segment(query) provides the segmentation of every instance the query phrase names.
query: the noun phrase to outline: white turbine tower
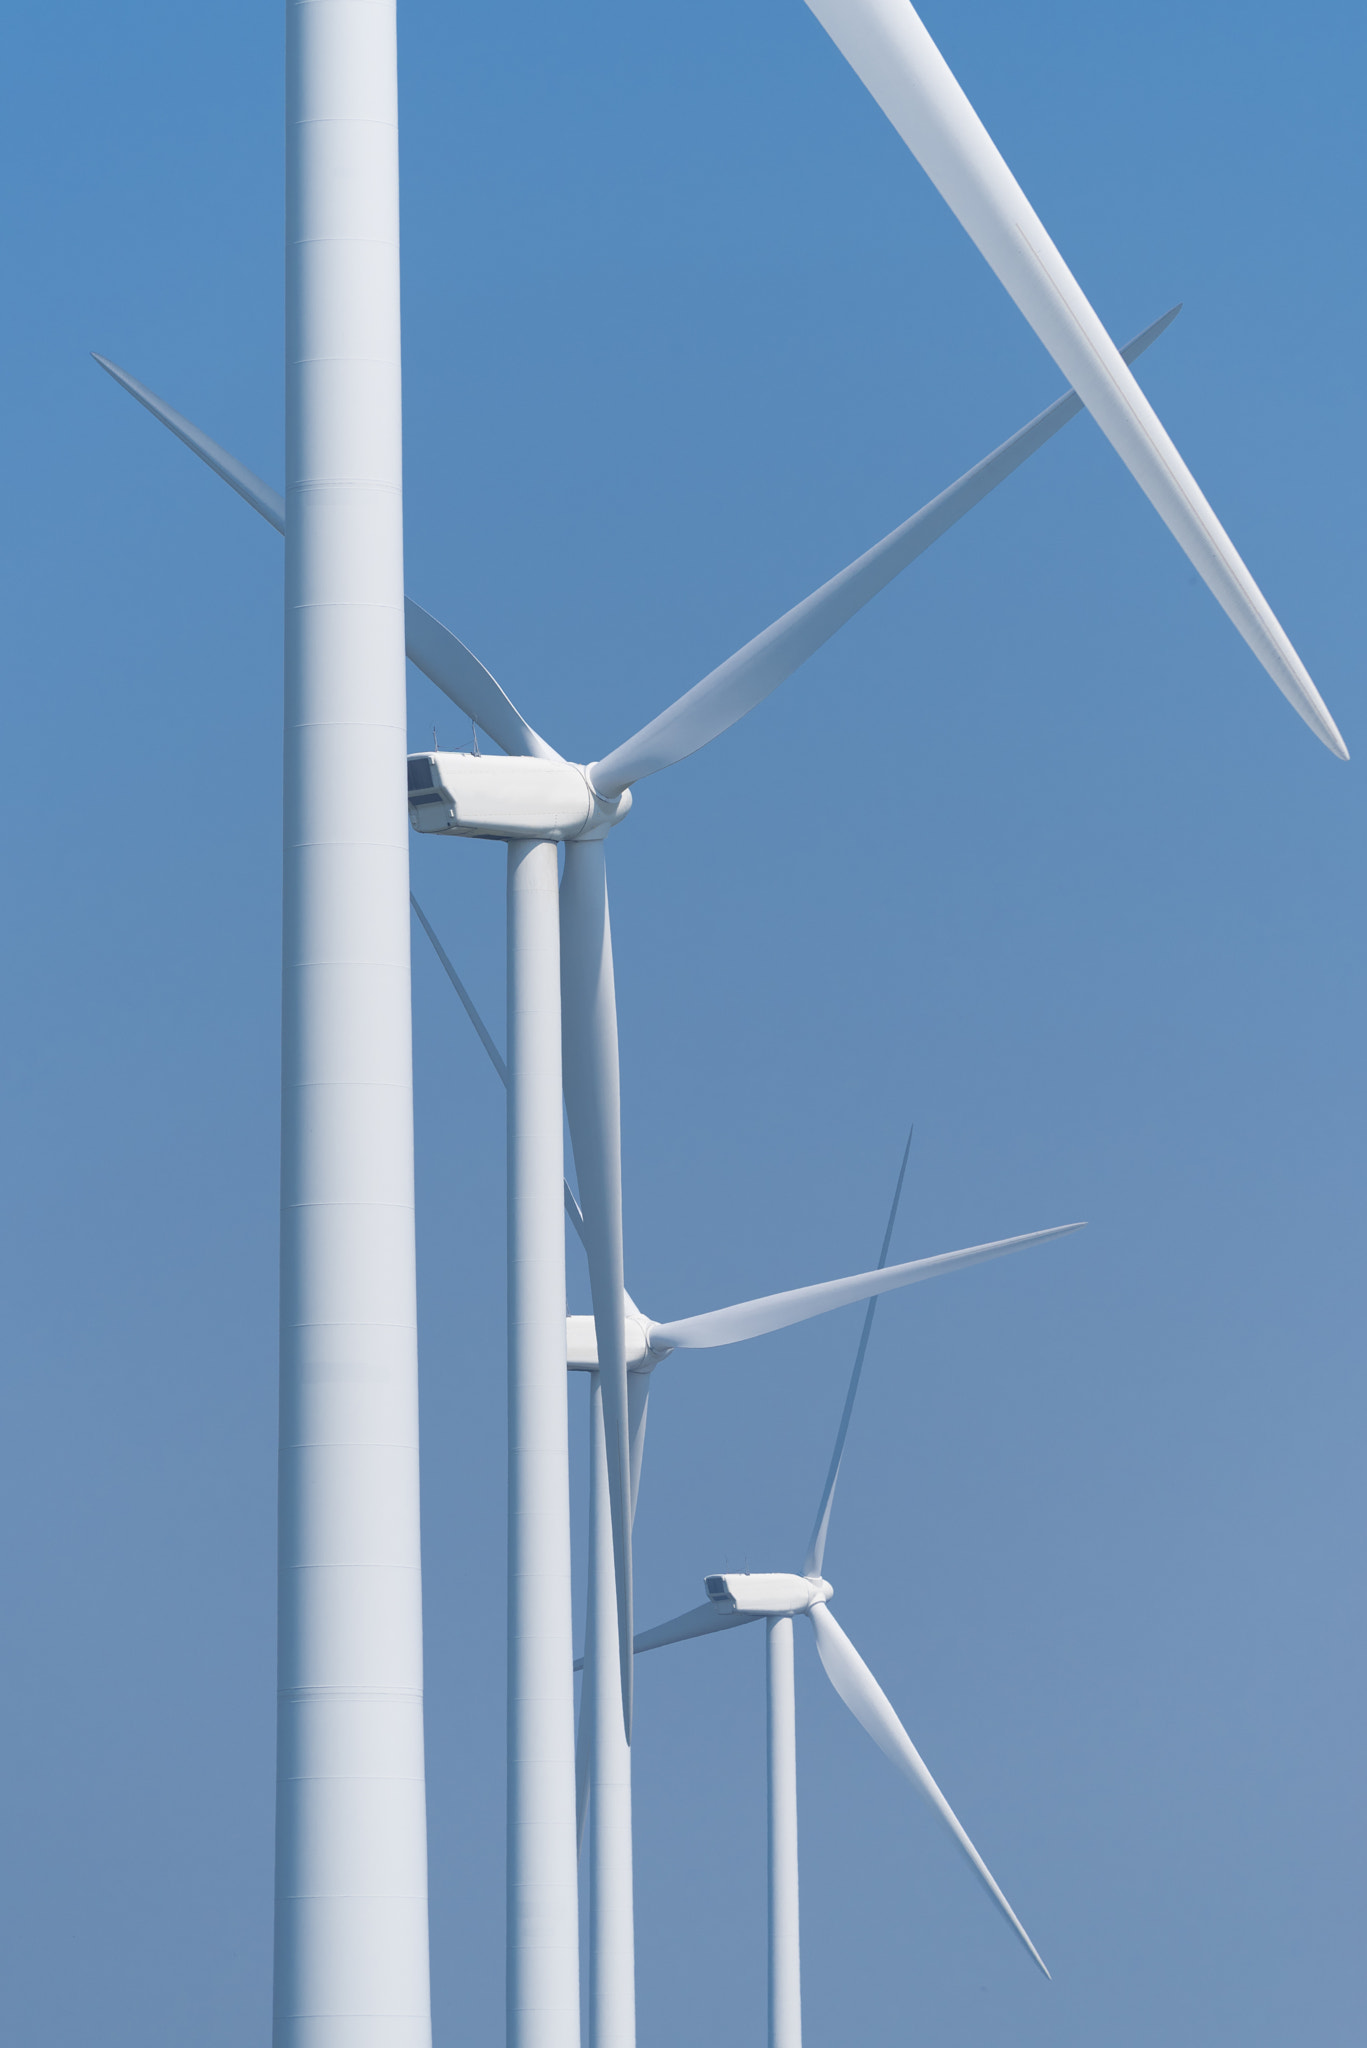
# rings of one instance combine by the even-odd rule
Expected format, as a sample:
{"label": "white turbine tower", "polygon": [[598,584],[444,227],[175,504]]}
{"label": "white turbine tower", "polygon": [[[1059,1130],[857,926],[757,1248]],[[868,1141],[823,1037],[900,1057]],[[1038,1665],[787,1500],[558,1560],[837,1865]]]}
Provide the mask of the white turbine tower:
{"label": "white turbine tower", "polygon": [[[593,1317],[569,1316],[566,1346],[570,1370],[589,1371],[590,1526],[585,1654],[575,1665],[585,1671],[577,1755],[579,1837],[590,1820],[589,2048],[633,2048],[635,2033],[633,1863],[630,1753],[618,1709],[613,1543],[607,1500],[606,1442]],[[653,1323],[624,1295],[628,1340],[632,1518],[639,1494],[650,1373],[672,1350],[721,1346],[776,1330],[865,1298],[868,1306],[805,1570],[819,1577],[840,1463],[878,1300],[884,1292],[1072,1233],[1082,1225],[1066,1226],[888,1269],[886,1263],[913,1140],[908,1134],[877,1266],[869,1273],[757,1300],[669,1324]],[[780,2044],[795,2043],[800,2026],[796,1860],[796,1791],[790,1609],[769,1628],[770,1998]],[[496,1070],[507,1086],[508,1067],[416,897],[412,906]],[[684,1635],[708,1633],[757,1617],[713,1603],[684,1617]],[[674,1623],[636,1638],[637,1651],[682,1638]],[[582,1240],[584,1220],[567,1184],[563,1204]]]}
{"label": "white turbine tower", "polygon": [[[446,628],[409,598],[404,601],[408,657],[503,748],[510,758],[434,753],[410,758],[410,814],[419,831],[507,840],[512,848],[508,904],[510,994],[525,1022],[532,987],[563,1009],[563,1084],[584,1207],[585,1237],[598,1330],[619,1626],[619,1666],[625,1731],[630,1732],[632,1607],[628,1499],[630,1426],[623,1312],[620,1135],[616,1010],[603,841],[630,808],[632,783],[697,751],[755,707],[889,583],[1083,409],[1070,391],[934,499],[738,651],[604,761],[587,768],[564,760],[519,714],[481,662]],[[278,530],[285,531],[285,506],[278,493],[126,371],[97,355],[103,367]],[[547,1219],[563,1180],[560,1140],[545,1124],[545,1154],[528,1150],[529,1135],[510,1099],[510,1174],[516,1157],[517,1194],[509,1216],[530,1229],[526,1175],[539,1167],[538,1214]],[[559,841],[567,844],[560,896],[560,990],[557,998],[548,953],[556,941],[531,906],[545,900],[550,856],[527,850]],[[1177,316],[1174,307],[1126,346],[1125,360],[1135,360]],[[547,1013],[534,1040],[545,1062],[553,1057],[554,1024]],[[514,1097],[549,1087],[549,1068],[533,1083],[529,1070]],[[537,963],[525,949],[534,927],[548,956]],[[528,1325],[509,1297],[519,1347]],[[516,1270],[533,1272],[510,1238]]]}
{"label": "white turbine tower", "polygon": [[285,751],[278,1741],[274,2029],[275,2048],[427,2048],[430,2041],[420,1560],[408,893],[404,799],[405,716],[396,36],[394,0],[291,0],[287,9]]}
{"label": "white turbine tower", "polygon": [[[1049,1974],[1032,1942],[938,1787],[881,1688],[828,1609],[834,1590],[822,1574],[834,1495],[878,1299],[869,1299],[834,1447],[801,1574],[718,1574],[706,1578],[707,1603],[635,1637],[637,1654],[764,1619],[766,1623],[766,1692],[768,1847],[768,2048],[802,2048],[796,1738],[792,1616],[804,1612],[813,1626],[820,1660],[838,1695],[946,1827],[983,1886],[1045,1975]],[[883,1268],[898,1210],[911,1143],[908,1135],[880,1254]]]}

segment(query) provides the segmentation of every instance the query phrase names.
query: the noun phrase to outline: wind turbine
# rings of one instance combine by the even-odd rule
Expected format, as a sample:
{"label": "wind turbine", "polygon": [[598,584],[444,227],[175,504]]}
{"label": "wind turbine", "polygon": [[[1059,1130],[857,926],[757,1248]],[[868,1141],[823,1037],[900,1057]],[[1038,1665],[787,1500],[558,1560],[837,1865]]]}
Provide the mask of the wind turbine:
{"label": "wind turbine", "polygon": [[[549,1238],[564,1182],[558,1124],[547,1107],[562,1081],[578,1172],[600,1357],[617,1594],[619,1662],[625,1730],[630,1733],[633,1633],[628,1499],[630,1450],[621,1214],[620,1117],[615,996],[603,841],[630,808],[633,783],[694,753],[754,708],[894,578],[1083,409],[1070,391],[906,521],[754,638],[600,763],[587,768],[565,760],[520,716],[481,661],[411,598],[404,601],[408,657],[505,751],[507,757],[437,753],[409,758],[410,816],[420,832],[503,839],[509,844],[509,1015],[536,1032],[510,1031],[510,1063],[525,1050],[533,1065],[509,1094],[510,1231],[510,1270],[533,1282],[559,1256]],[[100,365],[281,533],[286,509],[277,492],[131,374],[99,355]],[[552,1345],[550,1298],[560,1283],[548,1268],[535,1302],[510,1288],[510,1361],[514,1423],[526,1401],[555,1403],[559,1368],[524,1364],[524,1341]],[[536,1625],[547,1661],[529,1689],[548,1700],[568,1596],[568,1534],[562,1558],[512,1572],[514,1593],[558,1586],[556,1613]],[[551,931],[548,909],[554,841],[566,845],[558,934]],[[1176,318],[1176,306],[1127,344],[1125,359],[1135,360]],[[522,1107],[529,1088],[538,1102],[539,1150]],[[560,1032],[549,1012],[557,999],[552,951],[560,951]],[[524,1641],[522,1616],[512,1615],[509,1630]],[[548,1741],[545,1729],[526,1738],[536,1748]],[[524,1536],[537,1533],[509,1509]]]}
{"label": "wind turbine", "polygon": [[286,493],[278,1679],[274,1997],[274,2048],[426,2048],[430,2045],[407,849],[401,793],[405,736],[397,78],[394,0],[347,6],[290,0],[286,10]]}
{"label": "wind turbine", "polygon": [[[943,1795],[871,1672],[828,1609],[835,1590],[823,1576],[824,1558],[837,1482],[878,1300],[870,1296],[834,1447],[801,1573],[715,1574],[706,1578],[707,1603],[635,1637],[637,1654],[764,1619],[766,1623],[766,1671],[769,2048],[801,2048],[801,2001],[796,1741],[792,1619],[803,1612],[812,1625],[821,1662],[837,1693],[873,1739],[931,1807],[998,1908],[1045,1975],[1049,1974],[1036,1948]],[[908,1134],[878,1263],[884,1266],[901,1196],[912,1141]]]}
{"label": "wind turbine", "polygon": [[[566,762],[518,713],[483,664],[411,598],[403,602],[408,655],[508,756],[420,755],[409,757],[410,818],[420,831],[501,839],[508,843],[509,1565],[508,1922],[510,2040],[520,2048],[574,2048],[567,2015],[577,2000],[577,1900],[570,1621],[568,1473],[565,1463],[561,1088],[575,1148],[595,1318],[613,1539],[619,1682],[624,1739],[630,1742],[633,1640],[629,1498],[631,1428],[621,1221],[620,1116],[615,995],[603,844],[608,831],[628,813],[633,783],[695,752],[744,716],[920,554],[1082,409],[1069,392],[929,504],[767,628],[598,764]],[[100,358],[103,366],[281,532],[286,511],[277,493],[125,371]],[[566,843],[558,922],[553,914],[557,841]],[[1124,351],[1136,357],[1171,320],[1170,312]]]}
{"label": "wind turbine", "polygon": [[[589,2048],[633,2048],[635,2037],[633,1868],[630,1751],[619,1716],[615,1645],[615,1575],[607,1487],[607,1455],[594,1317],[567,1316],[568,1369],[589,1372],[589,1559],[585,1651],[574,1667],[584,1672],[577,1760],[579,1838],[591,1819]],[[867,1302],[855,1363],[804,1570],[819,1579],[837,1478],[878,1301],[885,1292],[1073,1233],[1083,1225],[1069,1225],[888,1268],[887,1259],[913,1140],[908,1133],[877,1265],[869,1272],[665,1324],[651,1321],[624,1295],[625,1320],[631,1333],[629,1378],[631,1473],[630,1515],[634,1521],[640,1485],[650,1374],[673,1350],[720,1347],[795,1324],[862,1299]],[[781,2017],[777,2048],[795,2048],[800,2038],[796,1855],[796,1801],[791,1618],[770,1627],[770,2010]],[[728,1610],[715,1603],[682,1617],[685,1631],[670,1623],[635,1638],[637,1651],[758,1618],[757,1612]],[[507,1086],[507,1065],[416,896],[412,906],[496,1071]],[[563,1203],[582,1241],[583,1217],[567,1183]]]}

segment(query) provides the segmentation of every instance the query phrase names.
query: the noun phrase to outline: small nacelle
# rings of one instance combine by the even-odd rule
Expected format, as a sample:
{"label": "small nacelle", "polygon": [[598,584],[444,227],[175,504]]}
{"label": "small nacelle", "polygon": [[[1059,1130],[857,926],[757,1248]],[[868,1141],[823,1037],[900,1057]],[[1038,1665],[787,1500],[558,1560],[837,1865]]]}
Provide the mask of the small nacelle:
{"label": "small nacelle", "polygon": [[706,1577],[705,1587],[709,1600],[723,1612],[775,1616],[799,1613],[830,1600],[834,1590],[824,1579],[784,1573],[728,1573]]}
{"label": "small nacelle", "polygon": [[[597,1370],[598,1361],[595,1318],[591,1315],[572,1315],[567,1317],[567,1362],[570,1370]],[[628,1369],[639,1369],[647,1365],[649,1354],[646,1328],[639,1318],[629,1313],[625,1317],[626,1354]]]}
{"label": "small nacelle", "polygon": [[432,752],[408,756],[407,774],[410,821],[418,832],[506,840],[531,839],[557,841],[582,837],[589,827],[606,828],[629,809],[630,792],[610,805],[596,798],[584,769],[572,763],[535,757]]}

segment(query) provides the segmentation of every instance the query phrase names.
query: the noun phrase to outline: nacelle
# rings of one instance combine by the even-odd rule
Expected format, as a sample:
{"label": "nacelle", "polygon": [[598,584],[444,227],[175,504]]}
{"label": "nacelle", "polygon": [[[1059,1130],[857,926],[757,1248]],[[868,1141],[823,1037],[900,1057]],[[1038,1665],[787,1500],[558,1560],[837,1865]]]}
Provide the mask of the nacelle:
{"label": "nacelle", "polygon": [[[597,1370],[598,1362],[595,1318],[591,1315],[572,1315],[567,1317],[567,1362],[570,1370]],[[638,1318],[628,1313],[625,1318],[626,1353],[628,1369],[639,1369],[647,1363],[649,1352],[646,1328]]]}
{"label": "nacelle", "polygon": [[833,1587],[822,1578],[783,1573],[728,1573],[706,1577],[705,1587],[709,1600],[723,1612],[775,1616],[800,1613],[833,1598]]}
{"label": "nacelle", "polygon": [[605,831],[630,809],[630,791],[610,804],[596,797],[585,769],[577,764],[534,757],[432,752],[408,756],[407,772],[410,821],[417,832],[507,840],[531,839],[561,841]]}

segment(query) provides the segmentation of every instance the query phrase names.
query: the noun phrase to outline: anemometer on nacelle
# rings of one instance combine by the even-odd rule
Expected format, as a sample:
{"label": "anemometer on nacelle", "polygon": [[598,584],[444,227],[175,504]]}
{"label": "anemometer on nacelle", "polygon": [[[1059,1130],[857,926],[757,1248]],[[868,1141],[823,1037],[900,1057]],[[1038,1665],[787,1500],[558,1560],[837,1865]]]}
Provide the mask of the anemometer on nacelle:
{"label": "anemometer on nacelle", "polygon": [[595,792],[587,769],[576,764],[530,756],[427,752],[408,756],[407,774],[410,821],[417,832],[502,840],[530,839],[560,841],[603,836],[631,807],[631,790],[609,801]]}

